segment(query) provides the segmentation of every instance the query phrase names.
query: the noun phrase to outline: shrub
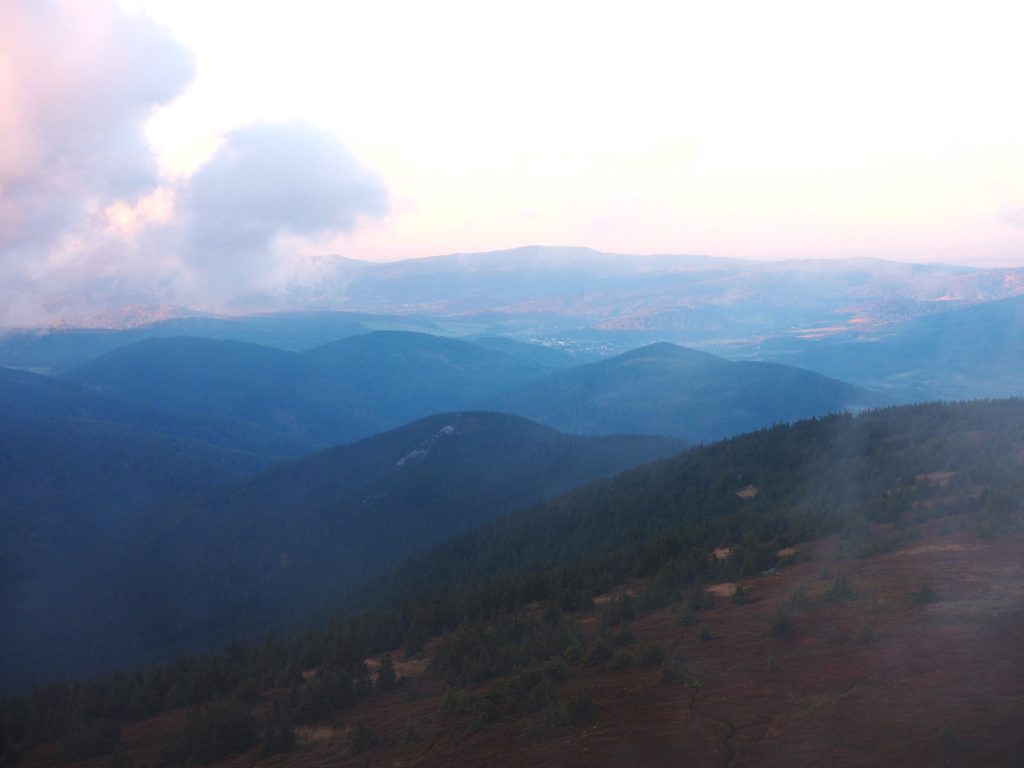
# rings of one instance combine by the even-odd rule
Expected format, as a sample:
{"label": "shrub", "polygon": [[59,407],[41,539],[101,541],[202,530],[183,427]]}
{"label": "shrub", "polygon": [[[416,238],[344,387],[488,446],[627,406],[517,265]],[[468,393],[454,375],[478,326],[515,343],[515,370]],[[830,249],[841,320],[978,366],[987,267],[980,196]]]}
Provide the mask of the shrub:
{"label": "shrub", "polygon": [[483,698],[478,708],[480,722],[487,723],[511,715],[529,713],[543,709],[551,702],[557,700],[557,692],[552,681],[537,668],[531,668],[519,672],[496,682]]}
{"label": "shrub", "polygon": [[634,660],[632,653],[619,650],[621,651],[617,651],[609,663],[609,668],[613,670],[619,670],[628,668],[633,666]]}
{"label": "shrub", "polygon": [[473,703],[473,699],[465,689],[460,687],[454,687],[446,690],[441,702],[440,711],[441,716],[445,717],[460,716],[467,714],[472,709]]}
{"label": "shrub", "polygon": [[938,601],[938,596],[930,582],[923,582],[913,596],[914,601],[921,604],[926,604]]}
{"label": "shrub", "polygon": [[751,599],[748,591],[744,588],[742,584],[737,584],[735,590],[732,595],[731,599],[734,604],[741,605],[749,603]]}
{"label": "shrub", "polygon": [[543,670],[545,674],[556,680],[564,679],[568,673],[568,668],[562,657],[557,657],[547,661],[543,666]]}
{"label": "shrub", "polygon": [[567,701],[568,724],[572,727],[579,727],[593,721],[597,714],[598,709],[593,699],[593,695],[589,689],[579,689]]}
{"label": "shrub", "polygon": [[332,710],[327,691],[327,687],[322,679],[318,676],[303,688],[299,694],[298,704],[295,710],[295,717],[299,723],[306,724],[325,719],[331,714]]}
{"label": "shrub", "polygon": [[581,727],[593,721],[598,711],[590,691],[586,689],[576,691],[570,698],[550,702],[545,708],[542,716],[538,722],[526,731],[532,735],[541,735],[555,733],[565,730]]}
{"label": "shrub", "polygon": [[664,685],[683,684],[698,688],[701,686],[700,681],[689,673],[682,661],[672,658],[666,657],[662,664],[659,677],[660,683]]}
{"label": "shrub", "polygon": [[422,736],[417,728],[417,724],[413,721],[408,724],[402,736],[402,744],[407,745],[414,744],[422,740]]}
{"label": "shrub", "polygon": [[259,700],[260,696],[260,691],[258,686],[252,678],[247,677],[239,683],[231,693],[231,697],[237,701],[246,704],[250,704]]}
{"label": "shrub", "polygon": [[831,587],[824,593],[824,599],[830,601],[842,601],[852,599],[857,595],[849,584],[848,576],[844,573],[837,575]]}
{"label": "shrub", "polygon": [[634,620],[636,615],[636,608],[633,600],[628,593],[623,593],[616,599],[608,603],[603,610],[601,617],[601,626],[604,628],[609,627],[613,627],[628,623]]}
{"label": "shrub", "polygon": [[877,638],[877,636],[873,630],[868,626],[863,626],[858,632],[855,637],[855,643],[862,645],[872,644]]}
{"label": "shrub", "polygon": [[687,596],[687,607],[690,611],[695,612],[705,610],[712,610],[715,606],[715,600],[714,595],[706,591],[700,583],[695,583],[691,588]]}
{"label": "shrub", "polygon": [[376,682],[376,690],[379,692],[384,692],[392,690],[398,686],[399,684],[394,665],[392,660],[390,654],[385,654],[381,661]]}
{"label": "shrub", "polygon": [[655,667],[659,665],[664,661],[665,655],[665,650],[660,645],[649,643],[643,643],[636,653],[636,662],[639,666],[650,667]]}
{"label": "shrub", "polygon": [[264,725],[264,733],[262,743],[262,755],[267,756],[292,750],[296,745],[296,733],[285,709],[280,703],[275,701],[266,714]]}
{"label": "shrub", "polygon": [[786,609],[797,610],[807,607],[810,603],[810,598],[807,589],[805,585],[800,585],[792,590],[786,600],[784,606]]}
{"label": "shrub", "polygon": [[71,762],[113,753],[118,744],[120,735],[120,729],[115,723],[101,720],[77,721],[73,723],[60,741],[60,754],[62,759],[67,762]]}
{"label": "shrub", "polygon": [[795,627],[787,612],[780,608],[773,617],[770,627],[770,632],[773,637],[784,637],[794,634]]}
{"label": "shrub", "polygon": [[623,626],[611,638],[612,645],[616,647],[635,643],[636,639],[631,630],[627,627]]}
{"label": "shrub", "polygon": [[699,622],[697,618],[691,611],[686,611],[676,616],[673,622],[673,626],[685,628],[697,623]]}
{"label": "shrub", "polygon": [[588,666],[594,666],[605,663],[612,657],[612,650],[608,643],[604,640],[600,639],[589,647],[583,657],[583,663]]}
{"label": "shrub", "polygon": [[381,742],[380,737],[366,726],[362,721],[356,723],[350,737],[350,754],[358,754],[378,746]]}
{"label": "shrub", "polygon": [[257,742],[254,721],[247,708],[233,701],[223,701],[205,705],[194,710],[184,731],[162,748],[159,762],[163,765],[185,763],[209,763],[230,754],[247,750]]}

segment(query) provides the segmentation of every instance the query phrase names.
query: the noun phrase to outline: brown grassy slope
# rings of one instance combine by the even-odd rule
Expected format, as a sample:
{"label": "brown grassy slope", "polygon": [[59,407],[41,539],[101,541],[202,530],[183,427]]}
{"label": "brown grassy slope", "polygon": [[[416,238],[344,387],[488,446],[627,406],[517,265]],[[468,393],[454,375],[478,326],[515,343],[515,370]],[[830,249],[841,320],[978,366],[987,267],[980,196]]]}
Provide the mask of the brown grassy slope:
{"label": "brown grassy slope", "polygon": [[[258,750],[221,761],[220,766],[641,766],[1012,766],[1024,761],[1024,535],[1018,533],[982,539],[959,517],[924,525],[921,537],[907,548],[864,559],[836,561],[834,539],[816,543],[812,560],[785,569],[782,573],[743,582],[755,601],[741,606],[720,598],[717,607],[698,615],[713,637],[700,641],[697,626],[677,627],[678,605],[640,615],[631,627],[638,639],[660,643],[700,684],[661,684],[658,669],[572,669],[562,693],[589,687],[601,712],[586,728],[541,738],[523,735],[535,718],[511,719],[474,731],[468,718],[438,718],[441,685],[410,666],[405,687],[338,714],[335,722],[299,729],[300,745],[296,751],[259,760]],[[161,731],[179,728],[187,715],[180,711],[124,728],[125,765],[149,765],[155,759]],[[796,629],[792,636],[774,637],[769,630],[774,616],[800,586],[807,591],[806,606],[788,610]],[[350,730],[360,720],[384,739],[384,745],[355,756],[348,754]],[[856,595],[851,599],[831,602],[822,598],[840,572],[846,574]],[[26,756],[25,766],[52,764],[54,750],[43,747]],[[923,582],[931,583],[940,600],[921,604],[913,596]],[[401,736],[413,721],[423,739],[403,746]],[[79,765],[106,766],[109,757]]]}

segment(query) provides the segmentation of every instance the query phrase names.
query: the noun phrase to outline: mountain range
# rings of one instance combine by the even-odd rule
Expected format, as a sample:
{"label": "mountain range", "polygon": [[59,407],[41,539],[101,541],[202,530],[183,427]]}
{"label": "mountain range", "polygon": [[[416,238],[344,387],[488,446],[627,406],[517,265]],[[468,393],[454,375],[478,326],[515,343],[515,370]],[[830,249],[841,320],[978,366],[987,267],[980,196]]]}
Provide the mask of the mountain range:
{"label": "mountain range", "polygon": [[440,411],[481,407],[521,415],[565,431],[589,434],[662,434],[697,442],[711,440],[797,418],[888,404],[890,399],[792,366],[759,362],[731,362],[717,356],[662,342],[595,363],[567,367],[568,357],[513,341],[475,343],[408,332],[376,332],[343,339],[299,354],[243,343],[190,338],[152,339],[122,348],[69,371],[64,377],[127,401],[198,416],[218,415],[324,444],[345,442]]}
{"label": "mountain range", "polygon": [[531,246],[504,251],[448,255],[377,264],[339,257],[314,290],[253,306],[249,315],[208,317],[189,309],[166,310],[179,318],[137,307],[107,321],[95,317],[98,329],[58,327],[6,331],[0,337],[0,365],[60,372],[116,348],[145,338],[188,335],[249,342],[298,351],[367,330],[409,330],[462,337],[499,336],[559,345],[580,354],[612,354],[661,340],[730,354],[737,347],[772,339],[857,340],[892,331],[908,320],[1024,294],[1024,270],[992,269],[936,264],[916,264],[860,258],[762,262],[701,256],[608,254],[585,248]]}
{"label": "mountain range", "polygon": [[547,365],[461,340],[408,332],[376,332],[342,339],[299,353],[247,343],[188,337],[146,340],[114,351],[67,372],[64,377],[126,401],[199,416],[218,416],[254,424],[326,446],[351,441],[433,413],[467,408],[488,397],[541,376],[552,370]]}
{"label": "mountain range", "polygon": [[[530,754],[554,764],[629,761],[634,731],[654,763],[779,760],[773,732],[810,744],[843,743],[860,756],[880,725],[810,739],[805,731],[829,726],[816,714],[924,713],[899,727],[927,746],[927,756],[889,743],[884,753],[900,764],[955,764],[960,757],[1012,753],[982,746],[1018,708],[1019,648],[1020,400],[908,405],[899,403],[1021,395],[1024,378],[1024,272],[856,259],[765,263],[694,256],[622,256],[579,248],[529,248],[378,264],[339,259],[322,285],[304,289],[301,312],[286,296],[260,314],[233,317],[137,309],[111,316],[112,328],[25,329],[0,335],[0,416],[0,690],[121,670],[85,684],[53,685],[0,706],[0,766],[27,750],[29,766],[98,755],[164,765],[193,763],[206,735],[224,750],[222,710],[250,723],[250,736],[227,749],[253,763],[252,737],[299,729],[284,764],[362,760],[357,751],[375,749],[390,762],[408,762],[425,732],[433,764],[456,762],[467,753],[513,764]],[[934,697],[945,686],[969,712],[953,717]],[[409,687],[400,703],[390,692],[401,676]],[[569,754],[577,742],[600,754]]]}
{"label": "mountain range", "polygon": [[4,685],[95,670],[113,662],[145,661],[190,649],[214,647],[292,621],[327,603],[342,590],[376,575],[453,534],[560,491],[682,449],[678,440],[648,437],[579,437],[566,435],[513,416],[489,413],[457,413],[430,416],[396,430],[275,466],[247,480],[185,493],[123,517],[86,555],[51,569],[51,580],[25,593],[17,606],[5,605]]}
{"label": "mountain range", "polygon": [[[307,629],[84,683],[53,685],[0,705],[4,754],[30,767],[87,759],[149,764],[414,765],[818,765],[1017,765],[1020,749],[1022,544],[1020,442],[1024,405],[1011,400],[908,406],[797,422],[683,452],[538,502],[445,540],[369,588],[371,611],[340,613]],[[187,566],[219,560],[190,595],[200,604],[249,566],[244,517],[251,508],[294,543],[286,518],[296,516],[306,539],[337,532],[325,515],[324,478],[347,464],[358,444],[278,467],[239,488],[238,504],[217,522],[231,495],[159,518],[170,522],[163,536]],[[539,429],[515,418],[474,413],[442,415],[366,441],[369,476],[375,467],[391,476],[444,459],[447,449],[493,463],[488,439],[458,444],[495,428],[529,436]],[[122,572],[117,584],[142,597],[147,584],[184,578],[156,549],[142,550],[156,559],[137,585]],[[285,497],[290,467],[315,510],[269,511]],[[264,561],[253,578],[259,596],[288,563]],[[130,644],[135,632],[132,612],[114,611],[128,625],[106,628],[115,643]],[[178,613],[161,609],[158,591],[155,623],[172,636]],[[548,455],[525,469],[529,478],[551,461]],[[254,548],[258,558],[274,555],[275,547]],[[101,623],[106,607],[85,607]]]}
{"label": "mountain range", "polygon": [[1024,395],[1024,297],[1012,297],[911,320],[888,332],[857,341],[821,341],[816,343],[782,340],[761,345],[752,355],[800,366],[891,394],[905,400],[955,399]]}
{"label": "mountain range", "polygon": [[383,263],[338,259],[316,288],[319,307],[376,313],[399,312],[449,318],[473,318],[516,333],[545,326],[551,332],[573,328],[661,335],[646,341],[665,340],[681,343],[719,344],[742,338],[787,335],[858,333],[959,306],[1009,297],[1024,292],[1024,271],[1017,269],[988,269],[937,264],[912,264],[865,258],[758,261],[691,255],[636,255],[605,253],[586,248],[531,246],[502,251],[456,254]]}
{"label": "mountain range", "polygon": [[712,354],[659,342],[598,362],[564,369],[510,391],[490,401],[493,409],[523,416],[562,430],[582,434],[626,432],[678,436],[690,442],[707,442],[780,423],[842,411],[857,411],[891,403],[890,398],[792,366],[762,362],[734,362]]}

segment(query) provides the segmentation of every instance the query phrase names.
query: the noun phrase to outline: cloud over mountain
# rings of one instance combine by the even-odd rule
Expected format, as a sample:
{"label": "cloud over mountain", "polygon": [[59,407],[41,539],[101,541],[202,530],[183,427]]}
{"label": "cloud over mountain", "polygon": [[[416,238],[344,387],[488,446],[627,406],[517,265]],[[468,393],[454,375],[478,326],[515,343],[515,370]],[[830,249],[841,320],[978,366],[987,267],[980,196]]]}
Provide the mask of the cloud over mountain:
{"label": "cloud over mountain", "polygon": [[0,5],[0,272],[0,301],[14,317],[31,311],[25,304],[39,282],[49,280],[54,272],[78,271],[91,243],[104,234],[106,211],[118,202],[132,206],[157,188],[158,167],[144,137],[144,124],[153,108],[174,98],[193,77],[192,55],[168,36],[166,32],[145,17],[126,14],[106,0],[85,3],[14,0]]}
{"label": "cloud over mountain", "polygon": [[192,80],[195,70],[192,54],[149,18],[125,12],[111,0],[63,1],[11,0],[0,8],[0,326],[28,323],[126,303],[223,303],[246,291],[273,292],[275,285],[292,280],[289,247],[294,239],[349,231],[359,215],[383,215],[387,204],[383,185],[361,168],[334,135],[297,123],[244,126],[228,134],[210,161],[188,180],[163,176],[144,129],[155,108],[173,101]]}
{"label": "cloud over mountain", "polygon": [[249,125],[230,133],[219,150],[189,181],[180,198],[186,219],[182,256],[186,263],[202,282],[201,293],[217,295],[243,287],[270,288],[287,268],[287,257],[278,247],[278,237],[301,237],[351,230],[360,215],[379,216],[387,210],[387,195],[382,183],[363,169],[333,135],[299,122]]}
{"label": "cloud over mountain", "polygon": [[152,108],[173,98],[191,80],[193,68],[190,54],[144,17],[126,15],[110,3],[59,3],[17,0],[0,6],[0,180],[0,246],[44,241],[105,203],[146,193],[157,184],[157,168],[142,130]]}

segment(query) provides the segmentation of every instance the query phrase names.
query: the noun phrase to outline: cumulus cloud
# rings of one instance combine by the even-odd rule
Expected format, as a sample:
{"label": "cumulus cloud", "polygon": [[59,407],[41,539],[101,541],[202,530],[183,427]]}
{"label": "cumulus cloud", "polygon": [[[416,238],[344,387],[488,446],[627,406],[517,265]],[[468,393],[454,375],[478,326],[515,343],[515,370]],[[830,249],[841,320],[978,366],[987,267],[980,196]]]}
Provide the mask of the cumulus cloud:
{"label": "cumulus cloud", "polygon": [[241,288],[264,291],[271,290],[287,275],[291,255],[283,244],[294,247],[296,239],[352,230],[360,216],[380,216],[387,211],[387,194],[381,182],[358,165],[352,156],[333,135],[299,122],[250,125],[230,133],[217,153],[190,180],[180,196],[185,228],[182,257],[200,283],[195,289],[208,295]]}
{"label": "cumulus cloud", "polygon": [[105,211],[117,202],[128,208],[156,190],[159,170],[144,137],[144,124],[154,107],[172,100],[193,77],[192,56],[149,19],[124,13],[109,0],[74,1],[12,0],[0,4],[0,281],[1,323],[30,320],[35,305],[81,289],[77,283],[92,270],[108,280],[109,264],[102,264],[103,246],[96,241],[106,233]]}
{"label": "cumulus cloud", "polygon": [[110,0],[6,0],[0,3],[0,327],[86,314],[127,303],[225,304],[241,293],[273,293],[309,267],[288,251],[307,239],[350,231],[359,217],[382,215],[387,204],[383,185],[357,164],[336,137],[300,123],[245,126],[227,135],[219,151],[190,180],[163,180],[143,129],[154,108],[172,101],[194,77],[193,56],[147,17],[128,14]]}
{"label": "cumulus cloud", "polygon": [[153,107],[171,100],[192,78],[192,57],[145,17],[126,15],[110,2],[53,2],[34,0],[15,0],[0,4],[0,176],[0,247],[22,244],[42,246],[110,200],[132,198],[151,190],[157,181],[157,169],[143,134],[143,125]]}

